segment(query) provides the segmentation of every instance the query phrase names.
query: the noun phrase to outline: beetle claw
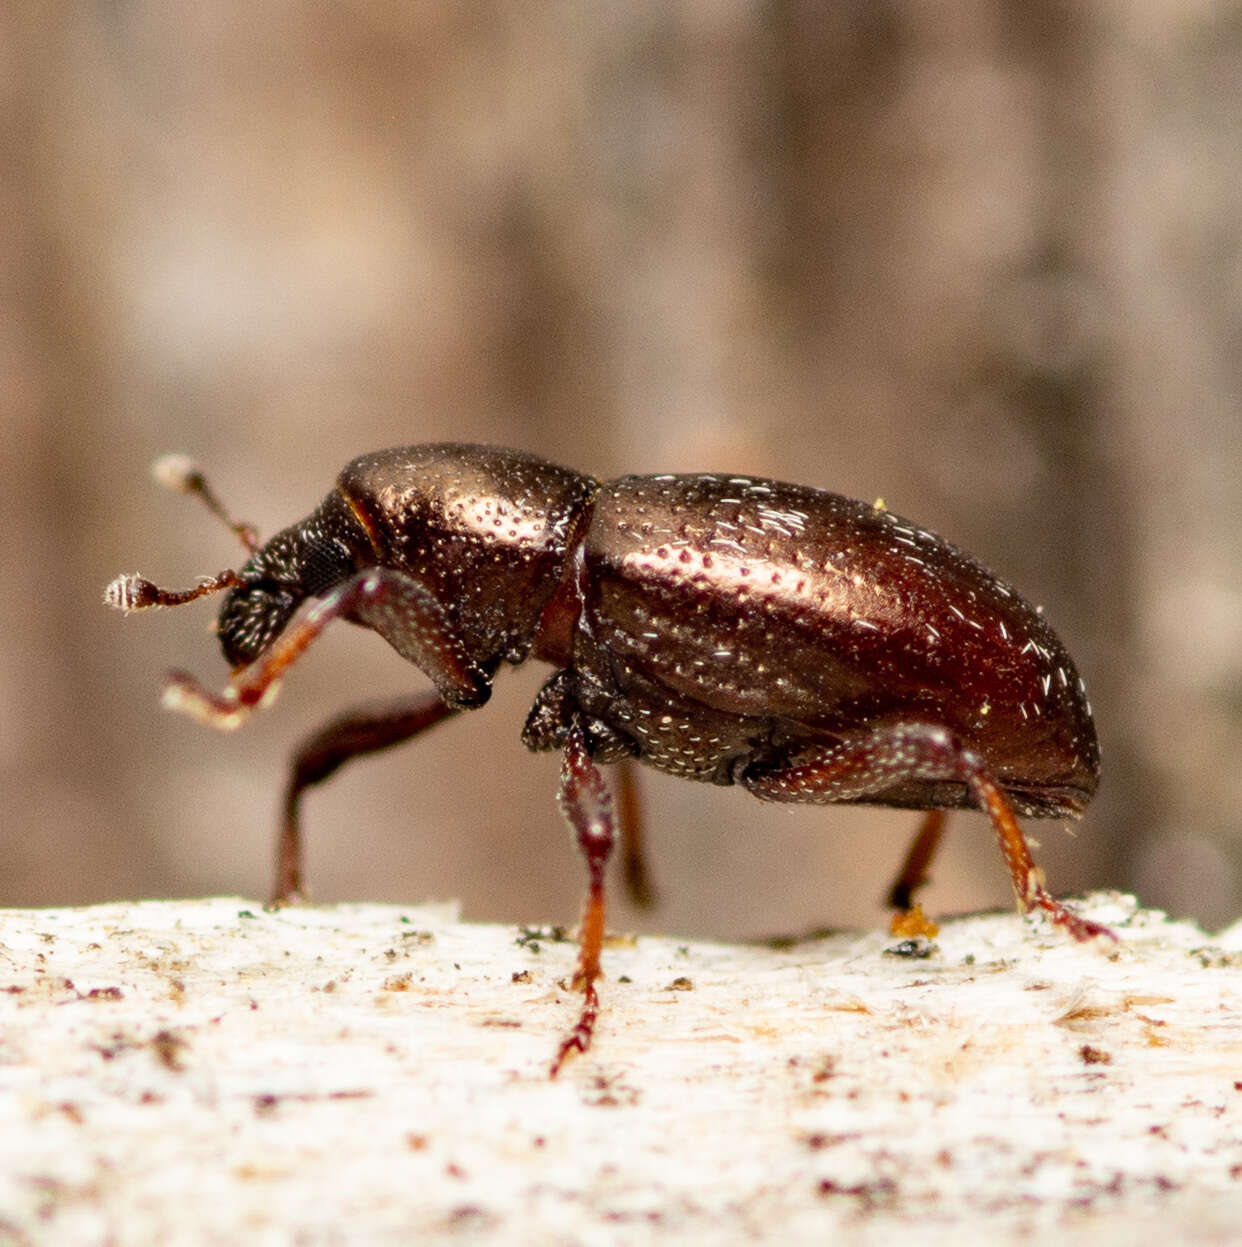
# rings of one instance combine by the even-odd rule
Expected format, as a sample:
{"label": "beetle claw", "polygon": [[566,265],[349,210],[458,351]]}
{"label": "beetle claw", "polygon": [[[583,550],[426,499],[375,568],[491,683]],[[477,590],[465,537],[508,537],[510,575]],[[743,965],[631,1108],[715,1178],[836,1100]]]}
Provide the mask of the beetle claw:
{"label": "beetle claw", "polygon": [[1120,944],[1120,938],[1112,929],[1101,923],[1074,913],[1054,898],[1041,890],[1041,894],[1035,899],[1035,905],[1046,913],[1053,924],[1063,930],[1075,940],[1084,943],[1103,938],[1114,944]]}

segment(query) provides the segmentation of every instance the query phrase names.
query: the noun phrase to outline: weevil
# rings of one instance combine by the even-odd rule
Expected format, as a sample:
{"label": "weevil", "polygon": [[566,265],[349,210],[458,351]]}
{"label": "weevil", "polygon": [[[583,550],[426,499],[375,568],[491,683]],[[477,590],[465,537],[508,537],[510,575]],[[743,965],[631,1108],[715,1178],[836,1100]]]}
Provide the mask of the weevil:
{"label": "weevil", "polygon": [[[382,450],[351,461],[315,512],[260,545],[251,528],[231,521],[199,471],[180,459],[162,461],[164,482],[201,496],[247,545],[249,560],[183,591],[163,590],[136,574],[119,576],[104,598],[122,611],[180,604],[224,590],[216,631],[234,679],[217,695],[181,671],[169,675],[163,703],[218,728],[233,728],[271,698],[290,665],[337,618],[373,629],[429,678],[434,688],[384,708],[348,712],[304,741],[293,757],[279,842],[276,900],[291,901],[303,891],[299,808],[302,794],[354,757],[393,746],[488,700],[498,668],[535,658],[551,666],[521,736],[528,749],[561,751],[560,802],[588,866],[574,986],[584,997],[577,1022],[556,1053],[551,1073],[590,1044],[598,1012],[606,866],[620,827],[629,848],[631,886],[645,889],[626,764],[635,761],[682,778],[743,788],[767,802],[870,804],[928,810],[889,899],[904,908],[925,877],[949,808],[976,807],[987,814],[997,835],[1021,911],[1041,910],[1075,939],[1116,938],[1107,928],[1070,911],[1048,893],[1016,817],[1078,817],[1097,788],[1100,754],[1085,687],[1064,647],[1038,611],[984,566],[937,535],[885,509],[812,488],[738,474],[645,475],[600,481],[521,451],[467,444],[428,444]],[[620,819],[601,767],[621,765]]]}

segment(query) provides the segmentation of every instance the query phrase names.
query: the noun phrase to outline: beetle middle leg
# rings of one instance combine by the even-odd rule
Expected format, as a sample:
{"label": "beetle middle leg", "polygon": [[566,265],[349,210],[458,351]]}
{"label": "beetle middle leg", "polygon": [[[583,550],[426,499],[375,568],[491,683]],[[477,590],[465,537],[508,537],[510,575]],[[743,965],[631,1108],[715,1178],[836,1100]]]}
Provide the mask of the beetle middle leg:
{"label": "beetle middle leg", "polygon": [[580,928],[578,961],[573,980],[573,989],[582,991],[584,999],[578,1021],[558,1050],[550,1071],[552,1078],[557,1075],[565,1060],[573,1053],[584,1053],[590,1045],[600,1004],[595,983],[601,973],[600,960],[605,927],[605,868],[615,840],[615,829],[611,794],[600,770],[590,756],[581,722],[575,719],[564,741],[559,804],[574,830],[588,867],[589,887]]}
{"label": "beetle middle leg", "polygon": [[405,699],[382,706],[361,707],[334,718],[305,739],[295,752],[284,797],[282,825],[278,843],[274,904],[287,904],[301,899],[304,893],[300,817],[301,797],[305,790],[326,780],[349,760],[401,744],[456,713],[435,691],[425,691]]}
{"label": "beetle middle leg", "polygon": [[1101,935],[1117,940],[1106,926],[1074,914],[1048,893],[1008,799],[977,756],[947,730],[931,723],[903,723],[848,735],[835,744],[804,753],[784,765],[746,769],[739,779],[751,792],[764,799],[789,802],[862,802],[902,780],[959,780],[967,785],[977,807],[989,816],[1008,867],[1018,905],[1026,913],[1038,908],[1076,939],[1085,941]]}
{"label": "beetle middle leg", "polygon": [[621,862],[625,887],[631,903],[637,908],[646,910],[654,907],[656,898],[646,861],[644,821],[641,810],[641,802],[637,788],[636,764],[629,758],[622,758],[616,765],[616,794],[621,845]]}
{"label": "beetle middle leg", "polygon": [[908,911],[912,908],[914,893],[928,882],[928,871],[942,840],[947,820],[947,812],[939,808],[928,811],[921,822],[887,898],[889,906],[900,911]]}
{"label": "beetle middle leg", "polygon": [[[629,900],[636,908],[649,909],[654,906],[656,897],[646,862],[644,826],[631,743],[602,720],[591,719],[583,731],[593,762],[615,764],[615,795],[623,877]],[[535,753],[563,749],[571,726],[579,714],[574,678],[568,670],[554,672],[545,682],[528,716],[522,735],[523,743]]]}

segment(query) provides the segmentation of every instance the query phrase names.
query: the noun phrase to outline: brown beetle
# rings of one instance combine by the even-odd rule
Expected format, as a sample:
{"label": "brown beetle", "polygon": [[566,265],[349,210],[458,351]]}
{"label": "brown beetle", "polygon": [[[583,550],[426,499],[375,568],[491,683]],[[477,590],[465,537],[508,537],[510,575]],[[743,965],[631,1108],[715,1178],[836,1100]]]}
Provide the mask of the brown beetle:
{"label": "brown beetle", "polygon": [[[560,802],[588,863],[589,883],[575,984],[586,996],[578,1022],[557,1053],[553,1074],[570,1052],[586,1050],[594,1027],[604,923],[604,872],[618,824],[599,764],[637,761],[684,778],[744,787],[763,800],[875,804],[929,810],[891,897],[907,907],[941,836],[944,809],[976,806],[991,817],[1022,910],[1041,909],[1080,941],[1112,932],[1069,911],[1046,891],[1015,816],[1078,817],[1098,785],[1098,746],[1084,686],[1061,643],[1034,609],[982,565],[931,533],[884,509],[814,489],[759,478],[710,474],[635,476],[601,482],[516,450],[434,443],[380,451],[353,460],[315,513],[259,546],[249,528],[232,523],[252,554],[246,564],[181,593],[163,590],[132,574],[111,583],[105,601],[122,610],[177,604],[228,589],[217,630],[235,681],[217,696],[181,672],[170,676],[164,703],[222,729],[236,726],[275,689],[286,669],[335,618],[371,627],[428,676],[436,688],[380,713],[363,710],[334,720],[297,750],[287,793],[275,896],[290,901],[302,891],[298,813],[301,794],[351,758],[405,741],[456,712],[486,703],[498,666],[534,657],[553,665],[522,732],[528,748],[563,752]],[[225,516],[199,472],[177,461],[163,475]],[[627,836],[631,884],[642,891],[641,859],[635,836]],[[308,597],[316,603],[292,628],[293,615]]]}

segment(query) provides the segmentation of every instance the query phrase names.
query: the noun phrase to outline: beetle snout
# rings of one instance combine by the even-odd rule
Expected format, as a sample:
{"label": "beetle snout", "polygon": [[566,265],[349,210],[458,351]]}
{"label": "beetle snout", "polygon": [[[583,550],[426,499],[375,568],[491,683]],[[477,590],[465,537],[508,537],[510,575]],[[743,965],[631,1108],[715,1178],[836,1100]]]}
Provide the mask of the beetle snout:
{"label": "beetle snout", "polygon": [[303,596],[290,586],[271,581],[257,581],[232,589],[222,606],[217,624],[217,633],[226,660],[235,668],[252,662],[264,652],[281,632],[297,608]]}
{"label": "beetle snout", "polygon": [[354,574],[357,566],[351,545],[339,533],[351,534],[349,516],[342,517],[343,502],[334,494],[308,519],[275,535],[239,572],[242,583],[231,591],[218,616],[217,630],[224,655],[234,667],[250,664],[271,645],[306,597],[323,597]]}

